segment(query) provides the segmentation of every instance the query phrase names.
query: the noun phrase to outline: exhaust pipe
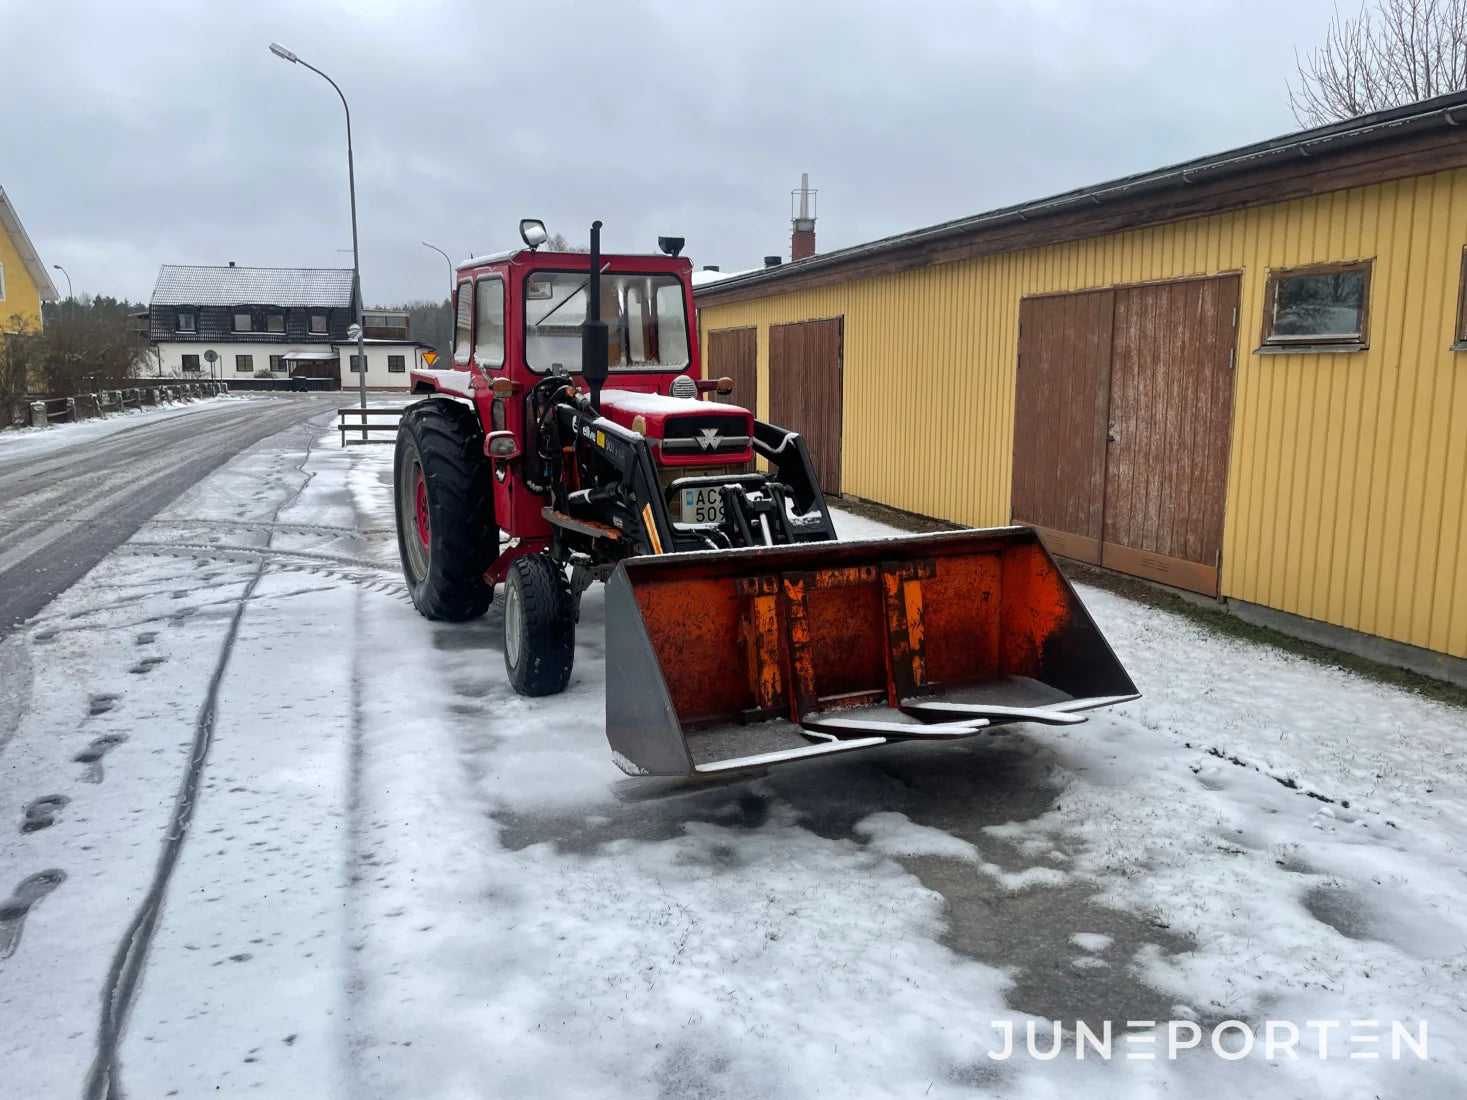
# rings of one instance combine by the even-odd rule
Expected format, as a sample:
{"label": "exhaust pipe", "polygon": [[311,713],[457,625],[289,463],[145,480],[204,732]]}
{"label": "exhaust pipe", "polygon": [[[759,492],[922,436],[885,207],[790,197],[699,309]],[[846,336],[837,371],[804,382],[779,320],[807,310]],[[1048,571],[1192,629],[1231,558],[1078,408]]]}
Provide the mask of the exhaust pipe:
{"label": "exhaust pipe", "polygon": [[596,219],[590,227],[590,241],[587,316],[582,326],[582,376],[589,386],[592,409],[599,415],[601,391],[609,375],[609,329],[601,314],[600,272],[601,268],[600,233],[602,222]]}

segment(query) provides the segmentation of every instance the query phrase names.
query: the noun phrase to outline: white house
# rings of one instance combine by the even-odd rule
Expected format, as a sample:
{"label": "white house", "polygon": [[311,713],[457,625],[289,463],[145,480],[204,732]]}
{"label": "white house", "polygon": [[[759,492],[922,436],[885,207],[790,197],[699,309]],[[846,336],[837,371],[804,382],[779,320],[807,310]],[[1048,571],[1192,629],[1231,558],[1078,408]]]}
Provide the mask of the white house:
{"label": "white house", "polygon": [[[152,368],[162,377],[227,380],[305,378],[322,379],[325,386],[356,387],[359,367],[355,343],[348,338],[355,297],[352,270],[336,268],[239,268],[232,263],[227,266],[162,265],[150,303],[147,329],[157,351]],[[382,390],[407,390],[411,371],[422,366],[422,353],[432,348],[409,338],[407,314],[368,309],[365,313],[367,387]]]}

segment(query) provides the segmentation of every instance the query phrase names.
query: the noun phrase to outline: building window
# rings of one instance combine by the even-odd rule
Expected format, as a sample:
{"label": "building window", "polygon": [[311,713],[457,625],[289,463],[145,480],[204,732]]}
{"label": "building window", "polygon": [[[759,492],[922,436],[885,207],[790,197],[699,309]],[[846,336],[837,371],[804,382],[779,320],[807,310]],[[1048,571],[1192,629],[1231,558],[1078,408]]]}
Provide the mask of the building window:
{"label": "building window", "polygon": [[362,369],[361,364],[361,357],[354,354],[349,356],[349,369],[351,373],[361,373]]}
{"label": "building window", "polygon": [[405,373],[405,355],[388,355],[388,369],[389,373]]}
{"label": "building window", "polygon": [[1269,272],[1265,293],[1263,344],[1270,347],[1330,346],[1359,350],[1368,345],[1368,311],[1371,262],[1332,264]]}
{"label": "building window", "polygon": [[252,315],[247,312],[236,312],[233,316],[233,328],[235,332],[248,332],[252,331]]}
{"label": "building window", "polygon": [[253,356],[249,354],[238,354],[235,356],[236,362],[236,368],[237,372],[253,372]]}
{"label": "building window", "polygon": [[269,355],[269,369],[273,372],[281,372],[285,370],[283,355]]}
{"label": "building window", "polygon": [[283,334],[285,331],[285,319],[283,315],[273,313],[267,315],[266,320],[267,324],[266,331],[272,333]]}
{"label": "building window", "polygon": [[472,314],[472,284],[466,280],[458,284],[456,306],[456,318],[454,340],[454,363],[465,366],[469,361],[471,345],[470,341]]}
{"label": "building window", "polygon": [[322,335],[327,333],[327,315],[323,313],[314,313],[310,315],[309,328],[309,333],[315,335]]}
{"label": "building window", "polygon": [[497,277],[479,279],[476,285],[476,307],[475,360],[480,369],[499,369],[504,365],[505,321],[504,292],[502,280]]}
{"label": "building window", "polygon": [[200,371],[200,358],[198,354],[185,354],[181,356],[181,369],[183,372],[194,373]]}
{"label": "building window", "polygon": [[179,333],[194,334],[197,332],[197,314],[190,312],[181,312],[177,315],[176,324],[176,331]]}
{"label": "building window", "polygon": [[1463,248],[1461,275],[1459,283],[1459,299],[1455,338],[1453,350],[1467,351],[1467,247]]}

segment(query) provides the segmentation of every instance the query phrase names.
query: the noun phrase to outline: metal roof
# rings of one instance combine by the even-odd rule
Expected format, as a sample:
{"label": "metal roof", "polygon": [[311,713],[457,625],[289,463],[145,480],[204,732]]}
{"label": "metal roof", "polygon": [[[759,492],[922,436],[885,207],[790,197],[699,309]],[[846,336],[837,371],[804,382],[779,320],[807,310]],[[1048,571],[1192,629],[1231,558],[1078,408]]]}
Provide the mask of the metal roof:
{"label": "metal roof", "polygon": [[40,300],[53,302],[59,300],[59,294],[45,267],[18,218],[4,190],[0,186],[0,225],[7,233],[37,287]]}
{"label": "metal roof", "polygon": [[1243,174],[1286,158],[1299,160],[1328,151],[1361,145],[1436,126],[1457,126],[1467,123],[1467,92],[1457,92],[1248,145],[1217,154],[942,223],[780,265],[733,276],[697,288],[698,297],[714,298],[719,294],[748,287],[772,284],[794,277],[901,250],[912,245],[970,234],[1064,212],[1079,206],[1098,205],[1147,192],[1192,184],[1215,175]]}
{"label": "metal roof", "polygon": [[151,305],[188,305],[209,306],[270,305],[284,307],[350,307],[352,303],[353,271],[345,268],[265,268],[257,267],[162,265],[151,300]]}

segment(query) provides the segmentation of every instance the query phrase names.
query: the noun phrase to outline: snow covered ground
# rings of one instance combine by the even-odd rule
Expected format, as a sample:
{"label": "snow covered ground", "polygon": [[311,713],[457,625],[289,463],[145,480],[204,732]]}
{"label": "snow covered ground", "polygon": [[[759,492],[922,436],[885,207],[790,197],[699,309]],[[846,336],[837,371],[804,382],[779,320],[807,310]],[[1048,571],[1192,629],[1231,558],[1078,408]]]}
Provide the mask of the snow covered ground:
{"label": "snow covered ground", "polygon": [[[570,1097],[903,1097],[1450,1096],[1467,1094],[1467,777],[1464,712],[1232,639],[1094,588],[1082,595],[1146,696],[1075,727],[1026,727],[960,744],[889,747],[716,787],[668,794],[619,773],[602,738],[601,596],[586,594],[571,689],[553,700],[521,700],[504,681],[498,610],[469,625],[430,624],[415,614],[398,580],[387,447],[340,449],[324,419],[266,442],[199,484],[0,648],[0,800],[0,1097],[103,1095],[109,1079],[131,1096]],[[1074,1042],[1075,1022],[1114,1039],[1109,1060]],[[1392,1021],[1428,1047],[1392,1058]],[[854,516],[837,516],[846,537],[888,532]],[[1018,1050],[1003,1058],[999,1023],[1014,1027]],[[1054,1019],[1065,1027],[1059,1055],[1045,1060]],[[1238,1058],[1242,1024],[1258,1037]]]}
{"label": "snow covered ground", "polygon": [[247,395],[221,395],[109,413],[104,417],[52,424],[45,427],[12,428],[0,432],[0,457],[7,459],[38,456],[58,449],[93,442],[146,423],[155,423],[210,408],[217,408],[221,403],[255,399]]}

